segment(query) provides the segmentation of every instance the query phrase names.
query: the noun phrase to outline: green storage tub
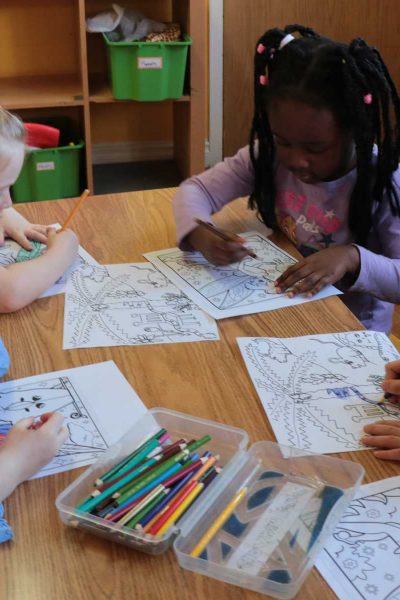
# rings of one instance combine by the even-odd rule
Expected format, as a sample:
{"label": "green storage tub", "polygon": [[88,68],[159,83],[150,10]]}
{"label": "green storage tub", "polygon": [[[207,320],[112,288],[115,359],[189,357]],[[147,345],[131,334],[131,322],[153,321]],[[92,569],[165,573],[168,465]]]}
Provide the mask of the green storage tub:
{"label": "green storage tub", "polygon": [[73,145],[62,146],[54,148],[33,150],[27,153],[22,171],[12,188],[13,201],[17,203],[66,198],[78,196],[80,191],[80,156],[84,143],[82,141]]}
{"label": "green storage tub", "polygon": [[103,34],[104,39],[107,46],[111,84],[114,98],[124,100],[128,99],[142,101],[157,101],[182,97],[186,66],[188,49],[192,42],[187,34],[183,34],[183,41],[163,42],[112,42]]}

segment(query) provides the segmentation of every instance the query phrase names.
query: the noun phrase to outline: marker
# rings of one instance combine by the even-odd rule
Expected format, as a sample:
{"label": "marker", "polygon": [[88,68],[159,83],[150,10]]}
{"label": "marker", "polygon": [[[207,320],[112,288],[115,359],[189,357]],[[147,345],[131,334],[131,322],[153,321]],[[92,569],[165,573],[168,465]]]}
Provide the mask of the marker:
{"label": "marker", "polygon": [[[226,233],[215,227],[211,224],[204,221],[196,218],[195,220],[198,225],[210,231],[221,239],[232,242],[237,242],[239,236],[235,234],[230,234]],[[257,258],[257,255],[251,250],[245,247],[244,248],[248,255],[253,258]]]}

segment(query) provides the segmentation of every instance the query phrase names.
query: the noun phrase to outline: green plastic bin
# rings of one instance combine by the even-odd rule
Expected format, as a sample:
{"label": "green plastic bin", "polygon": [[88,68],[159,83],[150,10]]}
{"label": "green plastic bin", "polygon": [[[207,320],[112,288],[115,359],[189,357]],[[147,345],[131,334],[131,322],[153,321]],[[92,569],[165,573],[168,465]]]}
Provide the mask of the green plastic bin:
{"label": "green plastic bin", "polygon": [[182,97],[188,49],[192,42],[188,35],[183,34],[183,41],[163,42],[112,42],[103,34],[107,47],[109,62],[109,69],[113,95],[117,99],[124,100],[129,99],[141,101],[157,101]]}
{"label": "green plastic bin", "polygon": [[34,150],[27,153],[22,171],[12,188],[13,201],[17,203],[73,197],[79,195],[80,189],[80,154],[84,145],[83,141],[73,145],[63,146],[47,149]]}

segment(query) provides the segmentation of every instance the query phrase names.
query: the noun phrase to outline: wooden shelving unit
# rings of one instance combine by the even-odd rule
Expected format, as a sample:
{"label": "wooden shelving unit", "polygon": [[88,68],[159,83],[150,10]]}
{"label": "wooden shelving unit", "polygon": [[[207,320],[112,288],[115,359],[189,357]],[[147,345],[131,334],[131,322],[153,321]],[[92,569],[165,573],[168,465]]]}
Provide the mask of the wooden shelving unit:
{"label": "wooden shelving unit", "polygon": [[117,131],[124,131],[122,142],[141,142],[141,139],[130,139],[130,130],[134,136],[144,113],[154,130],[154,121],[160,120],[158,130],[172,142],[174,158],[183,178],[204,169],[205,111],[205,68],[206,0],[126,0],[122,5],[140,10],[147,16],[162,21],[178,21],[192,39],[187,70],[187,88],[182,98],[172,101],[146,103],[115,100],[108,80],[106,51],[101,35],[86,33],[85,22],[87,17],[109,9],[112,4],[106,0],[2,0],[0,8],[0,28],[2,35],[0,42],[0,104],[26,118],[60,115],[72,117],[85,142],[85,185],[93,189],[92,144],[107,141],[113,131],[111,142],[118,143]]}

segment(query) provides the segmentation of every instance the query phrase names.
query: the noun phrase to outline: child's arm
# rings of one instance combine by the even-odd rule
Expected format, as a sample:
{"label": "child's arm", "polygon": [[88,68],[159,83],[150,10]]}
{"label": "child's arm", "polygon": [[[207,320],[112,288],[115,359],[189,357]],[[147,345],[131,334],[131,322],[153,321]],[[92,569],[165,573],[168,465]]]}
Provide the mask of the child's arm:
{"label": "child's arm", "polygon": [[67,438],[68,430],[63,426],[64,416],[59,413],[48,413],[41,416],[39,424],[34,425],[34,417],[29,417],[21,420],[12,428],[0,450],[0,502],[10,495],[15,488],[21,483],[32,476],[52,459]]}
{"label": "child's arm", "polygon": [[35,240],[43,243],[47,243],[47,227],[43,225],[32,224],[15,210],[11,207],[3,210],[0,216],[0,246],[4,243],[5,237],[9,237],[13,239],[17,242],[24,248],[28,250],[32,250],[32,246],[29,240]]}
{"label": "child's arm", "polygon": [[247,196],[252,192],[254,183],[254,171],[250,159],[248,147],[242,149],[233,157],[227,159],[199,175],[191,178],[181,184],[173,201],[173,206],[177,230],[178,243],[181,250],[197,250],[201,252],[210,260],[219,264],[226,264],[237,260],[236,251],[243,252],[243,244],[233,244],[232,250],[232,242],[226,242],[206,231],[199,228],[194,219],[198,218],[211,223],[210,216],[215,213],[232,200],[241,196]]}
{"label": "child's arm", "polygon": [[39,258],[14,264],[5,268],[0,268],[0,312],[13,312],[29,304],[48,288],[61,276],[76,257],[78,248],[78,239],[70,229],[57,234],[54,230],[49,230],[47,242],[47,249]]}

